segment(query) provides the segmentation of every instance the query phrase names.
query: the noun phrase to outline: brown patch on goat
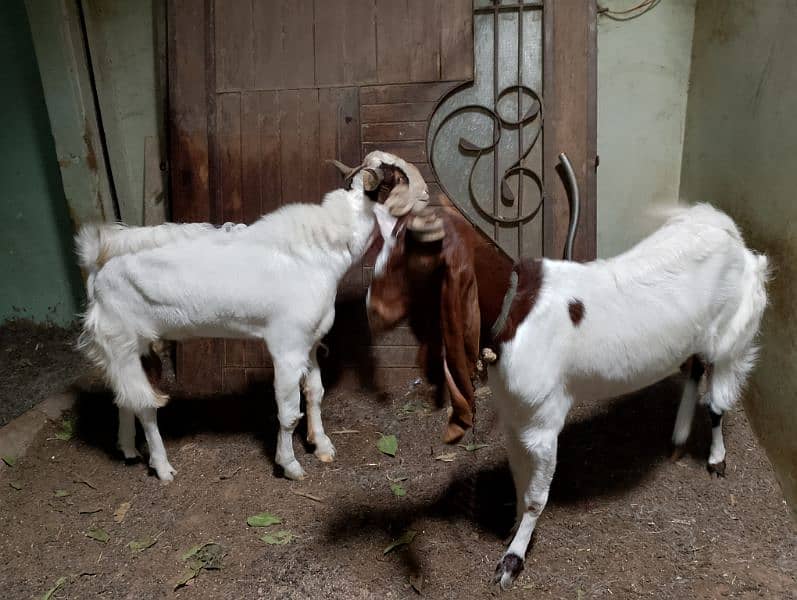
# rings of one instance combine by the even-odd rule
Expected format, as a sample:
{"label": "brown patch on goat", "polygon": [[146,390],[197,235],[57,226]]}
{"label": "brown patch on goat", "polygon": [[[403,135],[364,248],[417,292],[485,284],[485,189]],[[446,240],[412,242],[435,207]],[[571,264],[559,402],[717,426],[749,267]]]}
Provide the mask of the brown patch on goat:
{"label": "brown patch on goat", "polygon": [[584,305],[582,301],[578,299],[572,299],[568,305],[568,311],[573,325],[577,327],[583,319],[585,313],[585,309]]}
{"label": "brown patch on goat", "polygon": [[538,297],[543,281],[543,272],[542,261],[535,259],[524,259],[514,267],[513,272],[517,274],[518,280],[516,293],[511,303],[504,326],[495,336],[494,340],[496,347],[492,349],[497,352],[500,345],[514,338],[517,329],[520,324],[532,310]]}

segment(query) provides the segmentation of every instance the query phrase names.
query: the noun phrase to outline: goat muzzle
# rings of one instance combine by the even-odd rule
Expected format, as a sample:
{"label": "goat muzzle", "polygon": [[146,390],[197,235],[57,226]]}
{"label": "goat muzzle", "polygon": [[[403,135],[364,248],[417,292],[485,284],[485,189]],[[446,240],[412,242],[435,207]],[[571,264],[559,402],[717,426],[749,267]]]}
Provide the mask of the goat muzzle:
{"label": "goat muzzle", "polygon": [[418,242],[434,242],[443,239],[445,235],[444,225],[442,220],[435,210],[431,208],[424,208],[411,218],[407,225],[407,229]]}

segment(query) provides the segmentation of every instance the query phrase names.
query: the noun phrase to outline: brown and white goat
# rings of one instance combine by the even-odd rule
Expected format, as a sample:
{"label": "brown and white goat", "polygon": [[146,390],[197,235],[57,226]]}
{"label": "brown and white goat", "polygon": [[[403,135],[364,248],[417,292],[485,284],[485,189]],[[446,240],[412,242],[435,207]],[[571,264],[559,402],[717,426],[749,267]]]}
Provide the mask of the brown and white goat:
{"label": "brown and white goat", "polygon": [[367,300],[368,318],[373,332],[390,329],[406,318],[420,345],[418,361],[428,381],[437,386],[439,404],[446,388],[450,394],[451,411],[444,439],[448,443],[455,443],[474,425],[474,378],[481,344],[489,339],[489,329],[500,313],[502,297],[493,291],[508,281],[513,262],[453,208],[442,209],[436,214],[427,211],[403,213],[377,206],[375,210],[383,239],[383,245],[377,258]]}
{"label": "brown and white goat", "polygon": [[[689,434],[704,364],[708,365],[708,391],[703,400],[712,416],[712,441],[708,469],[722,476],[725,468],[725,450],[722,434],[722,414],[734,405],[756,357],[755,339],[766,301],[767,258],[748,250],[736,225],[728,216],[705,204],[677,210],[662,228],[619,257],[584,264],[551,260],[526,260],[515,266],[508,278],[484,291],[465,286],[467,294],[455,300],[472,305],[479,296],[503,303],[497,319],[491,319],[491,346],[482,355],[488,366],[493,398],[504,428],[507,452],[517,494],[517,531],[496,569],[496,582],[506,588],[523,568],[524,557],[539,516],[545,508],[555,468],[558,437],[573,401],[594,401],[633,392],[666,377],[692,358],[692,375],[682,394],[673,436],[674,443],[683,444]],[[473,256],[458,254],[453,265],[445,259],[444,239],[457,230],[447,226],[445,217],[412,218],[407,229],[422,232],[421,241],[439,231],[434,247],[394,243],[381,271],[377,272],[369,294],[369,309],[384,313],[383,279],[399,286],[405,280],[412,295],[413,272],[395,277],[390,265],[405,265],[425,278],[427,270],[414,268],[418,257],[439,270],[434,275],[443,281],[475,279]],[[444,342],[443,357],[457,355],[452,343]],[[447,322],[449,305],[440,303],[440,321]],[[470,359],[472,346],[466,341],[465,355]],[[461,303],[452,313],[459,319]]]}

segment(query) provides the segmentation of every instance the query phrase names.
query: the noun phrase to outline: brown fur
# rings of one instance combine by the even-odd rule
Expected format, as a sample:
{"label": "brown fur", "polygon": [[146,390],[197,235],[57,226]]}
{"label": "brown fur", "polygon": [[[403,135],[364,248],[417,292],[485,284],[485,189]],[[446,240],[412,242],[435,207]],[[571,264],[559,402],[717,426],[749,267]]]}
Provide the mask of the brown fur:
{"label": "brown fur", "polygon": [[498,352],[500,345],[514,338],[517,328],[534,307],[543,282],[543,272],[542,261],[535,259],[525,259],[515,265],[513,270],[518,276],[517,290],[510,306],[506,320],[502,329],[495,335],[493,351]]}
{"label": "brown fur", "polygon": [[568,305],[568,311],[573,325],[577,327],[583,319],[585,313],[585,309],[584,305],[582,301],[578,299],[572,299]]}
{"label": "brown fur", "polygon": [[452,409],[444,438],[449,444],[458,441],[473,424],[474,390],[472,379],[475,373],[480,345],[489,339],[489,330],[500,312],[502,300],[507,287],[512,263],[494,244],[478,232],[454,209],[441,212],[446,234],[442,241],[430,243],[418,243],[406,230],[407,217],[400,219],[395,229],[396,243],[387,263],[384,276],[373,281],[371,289],[371,322],[386,328],[394,327],[405,316],[420,344],[418,361],[427,379],[441,390],[448,388]]}

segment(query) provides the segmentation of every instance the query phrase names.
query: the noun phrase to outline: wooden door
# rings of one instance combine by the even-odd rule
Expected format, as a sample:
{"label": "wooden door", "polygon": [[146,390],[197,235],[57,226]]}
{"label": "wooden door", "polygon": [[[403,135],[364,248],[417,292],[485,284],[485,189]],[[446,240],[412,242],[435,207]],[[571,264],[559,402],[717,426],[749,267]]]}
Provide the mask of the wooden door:
{"label": "wooden door", "polygon": [[[170,0],[168,18],[169,41],[170,167],[173,221],[248,222],[288,202],[319,202],[325,192],[340,186],[339,175],[323,161],[331,157],[355,165],[370,150],[383,149],[416,164],[429,184],[432,202],[460,205],[461,199],[445,196],[429,159],[433,117],[461,87],[479,82],[474,75],[474,23],[491,10],[500,22],[518,2],[474,0]],[[567,196],[549,158],[564,150],[570,155],[582,184],[583,234],[578,238],[577,257],[594,256],[594,78],[595,8],[589,0],[560,0],[543,5],[525,0],[540,14],[539,56],[544,55],[544,92],[557,98],[553,106],[546,102],[545,136],[536,156],[548,184],[542,212],[531,227],[540,233],[522,253],[555,255],[562,244],[568,216]],[[269,376],[268,360],[261,344],[236,341],[204,340],[181,345],[176,359],[179,382],[191,391],[237,391]],[[415,342],[408,330],[401,328],[387,339],[377,341],[368,353],[392,380],[414,374]],[[373,252],[344,278],[338,298],[361,305],[374,260]],[[344,327],[365,327],[364,321],[351,320]],[[551,130],[566,122],[559,135]],[[503,238],[492,236],[503,248]]]}

